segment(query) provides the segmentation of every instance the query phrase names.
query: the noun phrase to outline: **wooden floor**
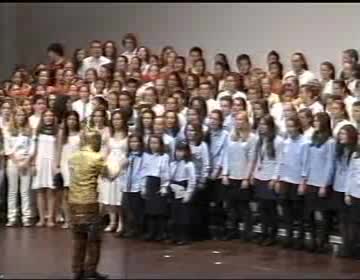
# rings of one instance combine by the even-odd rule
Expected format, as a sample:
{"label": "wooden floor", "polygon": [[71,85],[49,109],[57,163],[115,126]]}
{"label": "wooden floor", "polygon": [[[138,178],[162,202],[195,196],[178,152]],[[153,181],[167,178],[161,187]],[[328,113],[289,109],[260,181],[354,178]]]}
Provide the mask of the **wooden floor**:
{"label": "wooden floor", "polygon": [[[155,278],[159,279],[172,278],[188,278],[202,279],[216,278],[251,279],[268,278],[277,279],[294,278],[301,279],[305,278],[330,279],[360,279],[360,261],[346,260],[324,255],[315,255],[304,252],[285,250],[278,247],[265,248],[252,244],[242,244],[238,241],[222,242],[208,241],[195,243],[181,247],[159,243],[148,243],[143,241],[123,240],[115,239],[109,234],[104,235],[103,251],[99,271],[106,273],[112,278]],[[71,254],[71,237],[70,232],[59,229],[15,228],[0,228],[0,279],[18,278],[61,279],[71,278],[70,266]]]}

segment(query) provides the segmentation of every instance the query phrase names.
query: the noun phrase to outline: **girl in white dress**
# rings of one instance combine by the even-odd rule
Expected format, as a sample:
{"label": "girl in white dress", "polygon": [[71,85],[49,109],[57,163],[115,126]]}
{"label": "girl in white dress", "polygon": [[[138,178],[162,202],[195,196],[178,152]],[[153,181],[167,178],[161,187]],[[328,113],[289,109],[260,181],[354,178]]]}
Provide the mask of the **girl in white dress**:
{"label": "girl in white dress", "polygon": [[39,222],[35,225],[42,228],[45,224],[46,207],[48,211],[48,216],[47,227],[54,227],[55,225],[54,221],[56,200],[55,197],[55,188],[53,181],[54,176],[57,172],[56,167],[57,125],[54,113],[48,109],[42,115],[35,139],[36,143],[36,150],[33,164],[33,168],[34,175],[32,187],[36,192],[37,206],[39,214]]}
{"label": "girl in white dress", "polygon": [[63,182],[64,188],[62,194],[62,207],[64,214],[65,221],[61,228],[66,229],[69,227],[69,221],[70,217],[68,203],[68,189],[70,185],[70,178],[68,162],[69,158],[77,151],[80,149],[80,119],[79,114],[75,111],[70,111],[65,115],[63,128],[59,131],[58,152],[58,168],[60,168],[60,171],[63,178]]}
{"label": "girl in white dress", "polygon": [[[106,232],[113,232],[116,228],[116,232],[120,232],[122,229],[122,214],[121,210],[122,198],[122,182],[121,178],[122,172],[113,180],[110,180],[106,178],[101,178],[101,185],[99,189],[99,202],[105,206],[110,218],[110,224],[105,229]],[[127,139],[128,131],[126,114],[118,109],[113,112],[112,114],[110,126],[110,137],[107,144],[108,160],[114,161],[118,161],[121,166],[126,162],[127,148]]]}

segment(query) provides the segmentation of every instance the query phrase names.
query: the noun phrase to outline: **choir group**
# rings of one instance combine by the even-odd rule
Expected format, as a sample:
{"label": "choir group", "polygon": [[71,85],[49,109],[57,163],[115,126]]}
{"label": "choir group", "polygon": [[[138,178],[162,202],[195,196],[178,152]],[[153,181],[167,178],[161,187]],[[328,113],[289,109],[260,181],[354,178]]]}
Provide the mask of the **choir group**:
{"label": "choir group", "polygon": [[[100,177],[98,181],[98,201],[109,222],[103,231],[113,232],[116,237],[173,242],[182,245],[197,240],[213,239],[229,240],[240,239],[244,242],[256,242],[264,247],[278,244],[278,230],[284,227],[285,237],[281,244],[286,248],[305,249],[311,252],[325,253],[329,246],[329,235],[337,223],[342,240],[342,247],[338,255],[359,258],[360,224],[360,153],[358,137],[360,129],[360,67],[357,50],[349,49],[342,52],[342,63],[338,76],[333,64],[327,61],[320,65],[320,78],[309,70],[305,57],[300,51],[291,55],[291,71],[284,73],[280,55],[275,51],[268,52],[266,69],[254,66],[246,53],[236,57],[236,69],[232,69],[225,54],[217,53],[211,66],[207,65],[201,47],[191,47],[187,57],[181,56],[173,46],[165,46],[158,55],[138,43],[137,38],[129,32],[121,40],[122,52],[113,41],[102,42],[93,40],[87,48],[76,49],[72,58],[66,58],[62,44],[54,43],[47,48],[48,62],[39,64],[31,70],[23,65],[17,65],[10,80],[3,81],[0,91],[1,105],[0,125],[1,129],[1,196],[6,205],[7,227],[19,226],[56,227],[68,228],[71,224],[67,197],[71,182],[68,160],[81,146],[81,132],[88,127],[99,130],[102,136],[101,153],[105,159],[119,162],[121,169],[115,179]],[[254,234],[255,221],[261,225],[260,233]],[[305,242],[306,233],[310,234],[309,242]]]}

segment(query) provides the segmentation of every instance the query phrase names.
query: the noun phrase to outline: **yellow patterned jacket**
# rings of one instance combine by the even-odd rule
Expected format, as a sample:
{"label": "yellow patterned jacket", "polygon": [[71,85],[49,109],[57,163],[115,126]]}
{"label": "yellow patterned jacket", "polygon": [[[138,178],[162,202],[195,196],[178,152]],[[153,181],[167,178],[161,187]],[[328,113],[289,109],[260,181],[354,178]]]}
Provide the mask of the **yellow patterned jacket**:
{"label": "yellow patterned jacket", "polygon": [[69,200],[69,204],[96,204],[98,201],[97,196],[98,196],[97,192],[98,178],[102,173],[105,167],[105,161],[103,157],[100,153],[92,151],[90,148],[85,146],[79,151],[73,154],[73,155],[69,160],[70,177]]}

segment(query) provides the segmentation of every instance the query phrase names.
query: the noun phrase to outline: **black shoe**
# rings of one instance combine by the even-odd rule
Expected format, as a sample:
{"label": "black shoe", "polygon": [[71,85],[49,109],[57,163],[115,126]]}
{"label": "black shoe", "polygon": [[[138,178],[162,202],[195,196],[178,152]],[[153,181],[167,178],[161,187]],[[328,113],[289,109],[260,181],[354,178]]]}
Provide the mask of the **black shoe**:
{"label": "black shoe", "polygon": [[83,278],[84,276],[84,272],[78,272],[80,273],[75,273],[73,274],[73,278],[71,279],[76,280],[80,280],[85,278]]}
{"label": "black shoe", "polygon": [[152,233],[148,233],[144,235],[143,238],[144,241],[153,241],[154,239],[153,234]]}
{"label": "black shoe", "polygon": [[297,239],[295,243],[293,248],[296,250],[303,250],[305,248],[304,241],[303,239]]}
{"label": "black shoe", "polygon": [[223,241],[227,241],[231,240],[236,239],[239,237],[237,232],[233,230],[230,231],[226,234],[224,235],[222,239]]}
{"label": "black shoe", "polygon": [[315,240],[311,239],[310,241],[310,245],[305,249],[310,253],[314,253],[317,252],[318,248],[318,247]]}
{"label": "black shoe", "polygon": [[263,246],[267,247],[271,246],[276,245],[277,241],[276,238],[269,238],[265,240],[262,244]]}
{"label": "black shoe", "polygon": [[165,233],[160,233],[162,234],[158,234],[155,238],[155,241],[163,241],[167,239],[167,237]]}
{"label": "black shoe", "polygon": [[109,276],[104,274],[101,274],[97,272],[93,272],[95,273],[85,273],[84,275],[84,279],[92,280],[93,279],[100,280],[104,280],[109,278]]}
{"label": "black shoe", "polygon": [[343,247],[342,247],[336,255],[338,257],[344,258],[348,258],[351,257],[351,253],[348,251],[350,250],[348,250]]}
{"label": "black shoe", "polygon": [[176,244],[176,245],[181,246],[187,245],[190,243],[188,241],[182,240],[181,241],[177,241]]}
{"label": "black shoe", "polygon": [[293,248],[293,240],[290,238],[286,238],[283,243],[282,247],[286,249],[289,249]]}
{"label": "black shoe", "polygon": [[265,235],[261,234],[255,241],[256,244],[261,246],[262,245],[263,245],[267,238]]}
{"label": "black shoe", "polygon": [[241,242],[245,243],[252,242],[252,237],[249,235],[251,234],[245,233],[243,234],[242,234],[240,239],[241,241]]}
{"label": "black shoe", "polygon": [[329,250],[328,246],[324,245],[320,245],[317,249],[316,253],[321,254],[328,254],[329,252]]}
{"label": "black shoe", "polygon": [[128,233],[125,231],[119,231],[121,232],[116,232],[112,235],[116,238],[127,238],[124,236]]}

